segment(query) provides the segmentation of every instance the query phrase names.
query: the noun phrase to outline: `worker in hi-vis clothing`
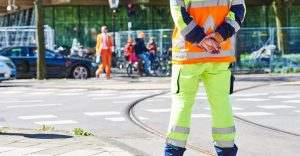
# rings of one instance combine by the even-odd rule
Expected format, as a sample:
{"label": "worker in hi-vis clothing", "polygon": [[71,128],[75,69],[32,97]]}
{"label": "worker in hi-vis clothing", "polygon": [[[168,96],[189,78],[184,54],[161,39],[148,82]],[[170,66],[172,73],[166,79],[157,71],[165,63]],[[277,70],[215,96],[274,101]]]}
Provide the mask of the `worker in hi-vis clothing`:
{"label": "worker in hi-vis clothing", "polygon": [[173,67],[171,84],[172,102],[171,116],[166,141],[165,156],[182,156],[184,152],[190,130],[190,124],[192,109],[199,84],[200,78],[204,86],[210,106],[212,115],[212,136],[217,154],[220,156],[235,156],[238,149],[234,142],[235,134],[235,127],[233,118],[232,107],[230,103],[229,97],[231,85],[231,75],[230,64],[235,61],[235,44],[234,35],[240,28],[245,16],[246,11],[244,0],[170,0],[171,12],[173,19],[175,23],[175,27],[172,38],[172,59]]}

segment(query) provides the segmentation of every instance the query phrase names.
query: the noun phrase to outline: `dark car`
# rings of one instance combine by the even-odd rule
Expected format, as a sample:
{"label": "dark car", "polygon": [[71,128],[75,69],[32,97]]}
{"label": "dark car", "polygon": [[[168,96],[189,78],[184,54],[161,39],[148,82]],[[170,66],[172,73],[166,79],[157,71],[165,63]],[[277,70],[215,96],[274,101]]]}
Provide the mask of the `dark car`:
{"label": "dark car", "polygon": [[[95,76],[96,67],[96,63],[92,62],[89,60],[78,58],[65,57],[59,54],[57,54],[50,50],[46,50],[46,62],[47,78],[67,78],[84,79]],[[0,51],[0,55],[8,57],[13,61],[17,69],[17,74],[16,78],[35,78],[37,70],[37,54],[36,47],[29,47],[31,46],[25,47],[15,47],[5,48]]]}

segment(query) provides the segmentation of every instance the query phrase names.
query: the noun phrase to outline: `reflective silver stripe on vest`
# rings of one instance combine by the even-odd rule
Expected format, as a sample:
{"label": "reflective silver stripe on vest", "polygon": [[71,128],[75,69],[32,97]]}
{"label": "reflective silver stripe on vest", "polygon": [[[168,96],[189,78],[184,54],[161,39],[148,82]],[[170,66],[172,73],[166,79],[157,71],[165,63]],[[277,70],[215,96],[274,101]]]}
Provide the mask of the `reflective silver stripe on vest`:
{"label": "reflective silver stripe on vest", "polygon": [[227,128],[212,128],[212,134],[227,134],[236,132],[235,126]]}
{"label": "reflective silver stripe on vest", "polygon": [[226,18],[226,22],[232,26],[233,28],[234,26],[235,32],[238,32],[240,28],[240,26],[237,21],[233,20],[230,20],[227,16]]}
{"label": "reflective silver stripe on vest", "polygon": [[225,148],[230,148],[234,147],[234,141],[214,141],[214,145],[218,147]]}
{"label": "reflective silver stripe on vest", "polygon": [[206,20],[203,26],[205,34],[206,33],[207,33],[209,29],[210,27],[213,32],[214,30],[215,32],[216,28],[215,22],[212,16],[210,15],[209,15]]}
{"label": "reflective silver stripe on vest", "polygon": [[185,148],[186,144],[186,141],[174,139],[168,138],[166,140],[166,144],[170,144],[175,146]]}
{"label": "reflective silver stripe on vest", "polygon": [[170,3],[171,6],[176,6],[185,7],[184,2],[184,0],[171,0]]}
{"label": "reflective silver stripe on vest", "polygon": [[180,126],[176,126],[171,129],[172,132],[176,132],[180,133],[189,134],[190,130],[190,128],[182,127]]}
{"label": "reflective silver stripe on vest", "polygon": [[177,40],[173,39],[172,41],[172,45],[178,48],[179,48],[180,51],[185,51],[185,41],[182,35],[181,35],[179,40]]}
{"label": "reflective silver stripe on vest", "polygon": [[185,36],[193,30],[197,25],[195,21],[193,19],[181,32],[182,35]]}
{"label": "reflective silver stripe on vest", "polygon": [[229,6],[230,4],[229,0],[209,0],[207,1],[196,1],[190,2],[188,7],[191,8],[199,8],[204,7],[219,6]]}
{"label": "reflective silver stripe on vest", "polygon": [[210,58],[215,58],[222,57],[235,56],[235,54],[234,50],[230,50],[226,51],[221,51],[220,54],[213,54],[209,52],[173,52],[172,54],[172,58],[175,59],[193,59]]}
{"label": "reflective silver stripe on vest", "polygon": [[233,0],[232,2],[232,6],[233,5],[245,4],[244,0]]}

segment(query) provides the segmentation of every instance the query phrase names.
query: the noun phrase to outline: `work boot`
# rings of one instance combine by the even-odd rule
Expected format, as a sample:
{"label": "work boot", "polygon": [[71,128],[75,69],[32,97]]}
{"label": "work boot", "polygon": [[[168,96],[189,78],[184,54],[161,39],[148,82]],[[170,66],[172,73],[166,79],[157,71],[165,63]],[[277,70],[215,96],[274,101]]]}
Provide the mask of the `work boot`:
{"label": "work boot", "polygon": [[219,156],[236,156],[237,154],[238,148],[235,144],[234,147],[230,148],[222,148],[215,146],[215,149],[218,155]]}
{"label": "work boot", "polygon": [[183,156],[184,152],[185,152],[186,148],[178,147],[171,145],[167,144],[165,147],[165,156]]}

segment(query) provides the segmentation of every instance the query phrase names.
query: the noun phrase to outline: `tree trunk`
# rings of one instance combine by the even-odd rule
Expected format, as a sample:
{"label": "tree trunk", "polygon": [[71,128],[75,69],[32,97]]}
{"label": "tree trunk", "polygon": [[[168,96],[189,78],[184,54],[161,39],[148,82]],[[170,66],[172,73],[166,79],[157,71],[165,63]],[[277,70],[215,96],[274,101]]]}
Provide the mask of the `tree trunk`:
{"label": "tree trunk", "polygon": [[40,80],[46,79],[46,69],[45,54],[46,48],[45,50],[45,45],[44,26],[44,9],[42,4],[43,2],[43,0],[36,0],[34,1],[35,9],[36,20],[37,36],[37,51],[38,55],[37,62],[37,79]]}
{"label": "tree trunk", "polygon": [[278,48],[283,54],[288,53],[289,43],[289,35],[287,29],[282,29],[282,27],[287,27],[289,26],[288,19],[288,11],[291,4],[293,0],[288,1],[284,0],[274,0],[273,5],[276,17],[277,33],[277,40]]}

